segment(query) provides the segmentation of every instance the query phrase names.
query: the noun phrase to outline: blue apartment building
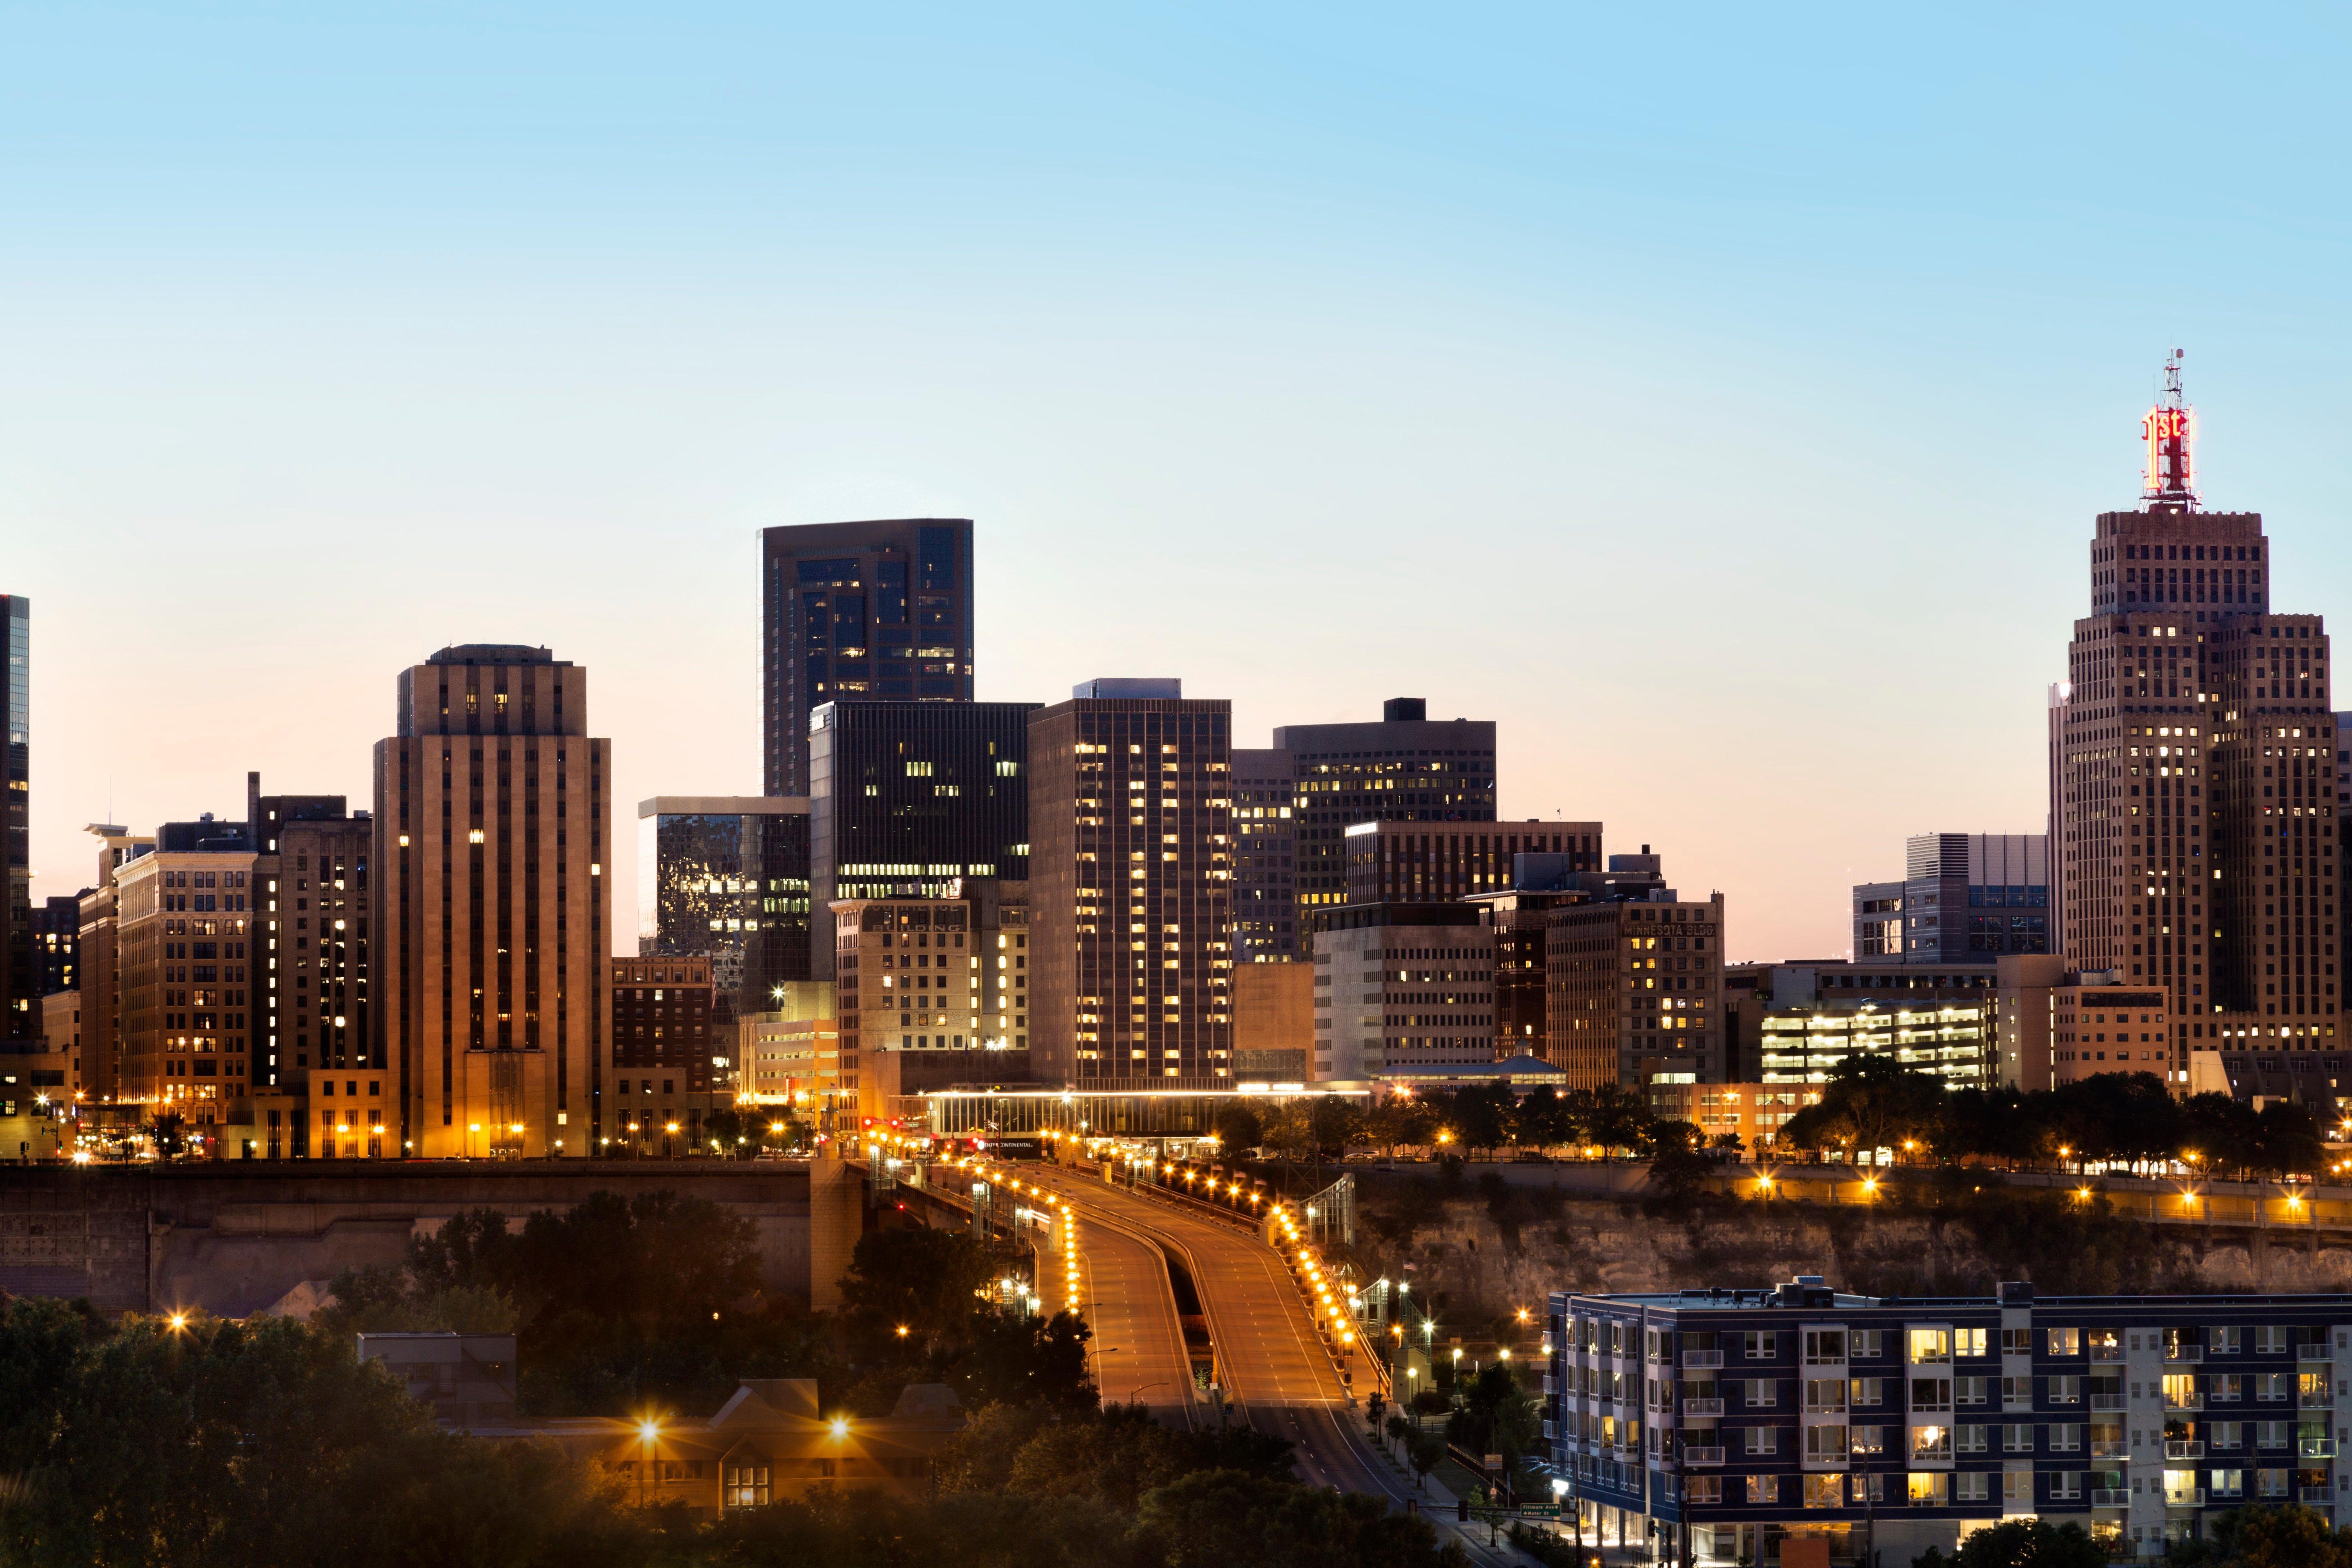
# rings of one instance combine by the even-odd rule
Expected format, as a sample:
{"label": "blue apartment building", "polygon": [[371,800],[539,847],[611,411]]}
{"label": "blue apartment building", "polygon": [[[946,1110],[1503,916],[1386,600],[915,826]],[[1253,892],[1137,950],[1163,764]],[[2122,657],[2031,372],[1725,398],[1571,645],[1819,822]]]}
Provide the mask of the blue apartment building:
{"label": "blue apartment building", "polygon": [[1906,1563],[1931,1544],[1949,1554],[1969,1530],[2021,1515],[2078,1521],[2118,1557],[2160,1557],[2221,1509],[2294,1500],[2326,1510],[2352,1505],[2336,1457],[2352,1396],[2352,1296],[2037,1296],[2030,1284],[2002,1284],[1993,1298],[1882,1298],[1840,1292],[1811,1275],[1772,1288],[1549,1297],[1544,1436],[1580,1511],[1586,1541],[1685,1564],[1801,1568]]}

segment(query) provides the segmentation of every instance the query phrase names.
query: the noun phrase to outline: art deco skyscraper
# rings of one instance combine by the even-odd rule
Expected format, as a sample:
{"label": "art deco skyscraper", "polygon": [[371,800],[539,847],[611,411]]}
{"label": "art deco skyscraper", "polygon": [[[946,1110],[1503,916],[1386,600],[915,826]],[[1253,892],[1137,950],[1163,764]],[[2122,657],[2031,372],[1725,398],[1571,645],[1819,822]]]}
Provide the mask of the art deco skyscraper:
{"label": "art deco skyscraper", "polygon": [[467,644],[445,648],[399,676],[397,732],[375,747],[375,1012],[399,1081],[404,1134],[416,1156],[578,1156],[594,1152],[607,1058],[606,956],[609,951],[609,742],[586,736],[585,671],[537,647]]}
{"label": "art deco skyscraper", "polygon": [[972,525],[968,519],[919,519],[775,527],[763,531],[763,793],[772,797],[809,795],[808,731],[811,710],[839,699],[969,703],[972,699]]}
{"label": "art deco skyscraper", "polygon": [[[2092,615],[2076,623],[2066,682],[2053,690],[2053,822],[2057,831],[2063,942],[2072,964],[2168,992],[2173,1037],[2167,1049],[2131,1053],[2130,1070],[2155,1070],[2185,1086],[2191,1051],[2333,1048],[2336,1037],[2335,723],[2329,695],[2326,636],[2319,616],[2272,613],[2269,552],[2259,513],[2201,510],[2192,479],[2193,417],[2180,393],[2176,356],[2163,397],[2146,417],[2147,485],[2140,509],[2100,515],[2091,546]],[[2056,1040],[2058,1051],[2098,1043]]]}

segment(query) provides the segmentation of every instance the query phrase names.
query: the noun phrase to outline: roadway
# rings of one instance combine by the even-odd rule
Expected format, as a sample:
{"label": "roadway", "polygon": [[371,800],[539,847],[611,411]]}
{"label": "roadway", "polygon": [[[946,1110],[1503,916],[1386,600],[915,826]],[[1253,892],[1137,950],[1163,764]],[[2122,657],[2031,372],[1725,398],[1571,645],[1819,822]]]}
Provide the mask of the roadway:
{"label": "roadway", "polygon": [[1143,1403],[1157,1420],[1182,1428],[1197,1422],[1191,1365],[1163,1255],[1156,1244],[1082,1212],[1078,1226],[1078,1258],[1083,1287],[1082,1308],[1094,1334],[1089,1345],[1097,1386],[1106,1403]]}
{"label": "roadway", "polygon": [[[1489,1548],[1484,1530],[1458,1531],[1449,1505],[1439,1514],[1433,1496],[1397,1471],[1361,1436],[1366,1424],[1318,1338],[1300,1292],[1273,1248],[1251,1231],[1052,1164],[1023,1165],[1021,1173],[1076,1204],[1082,1215],[1081,1247],[1091,1250],[1094,1236],[1118,1229],[1170,1245],[1189,1262],[1209,1325],[1222,1388],[1240,1416],[1256,1430],[1291,1441],[1300,1479],[1311,1484],[1381,1497],[1400,1511],[1417,1496],[1443,1537],[1455,1535],[1481,1565],[1522,1564],[1530,1560],[1508,1546]],[[1369,1370],[1358,1373],[1367,1392],[1374,1385]],[[1115,1385],[1102,1384],[1106,1400],[1120,1396]],[[1104,1303],[1110,1292],[1097,1287],[1094,1299]]]}

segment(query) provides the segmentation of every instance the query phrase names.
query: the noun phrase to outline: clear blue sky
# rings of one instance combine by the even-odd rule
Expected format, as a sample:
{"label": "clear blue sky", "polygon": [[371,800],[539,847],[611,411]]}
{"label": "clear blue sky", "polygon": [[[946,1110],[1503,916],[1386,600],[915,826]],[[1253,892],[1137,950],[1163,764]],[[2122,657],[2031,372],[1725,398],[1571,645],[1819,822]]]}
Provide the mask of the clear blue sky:
{"label": "clear blue sky", "polygon": [[2268,512],[2284,608],[2343,609],[2347,489],[2346,13],[2253,7],[1466,8],[285,5],[7,7],[0,41],[0,587],[36,601],[35,858],[43,893],[88,880],[82,823],[239,812],[247,767],[283,790],[368,793],[368,745],[391,727],[394,671],[447,640],[542,640],[590,667],[592,727],[614,738],[620,798],[757,789],[757,527],[927,511],[979,520],[982,696],[1051,699],[1094,673],[1172,674],[1235,701],[1240,732],[1372,712],[1391,694],[1502,721],[1505,811],[1604,818],[1613,848],[1655,844],[1685,890],[1725,889],[1738,957],[1843,952],[1846,883],[1895,869],[1906,832],[2042,826],[2042,691],[2060,671],[2093,514],[2137,497],[2137,422],[2163,353],[2186,346],[2208,501]]}

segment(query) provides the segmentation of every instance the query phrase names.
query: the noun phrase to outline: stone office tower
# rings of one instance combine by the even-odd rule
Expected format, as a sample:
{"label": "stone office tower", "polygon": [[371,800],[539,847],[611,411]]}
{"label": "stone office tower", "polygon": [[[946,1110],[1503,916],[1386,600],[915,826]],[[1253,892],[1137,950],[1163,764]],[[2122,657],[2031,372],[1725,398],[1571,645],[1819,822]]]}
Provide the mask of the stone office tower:
{"label": "stone office tower", "polygon": [[586,735],[585,671],[537,647],[467,644],[446,648],[399,676],[397,732],[375,747],[375,1016],[399,1082],[404,1138],[417,1156],[572,1157],[594,1152],[607,1064],[606,963],[611,927],[606,863],[610,858],[609,742]]}
{"label": "stone office tower", "polygon": [[[2139,510],[2101,514],[2091,546],[2092,615],[2076,622],[2066,681],[2052,690],[2053,798],[2064,947],[2070,964],[2168,993],[2171,1040],[2129,1069],[2158,1071],[2179,1090],[2188,1086],[2190,1052],[2335,1049],[2337,1019],[2335,740],[2326,633],[2319,616],[2272,612],[2270,560],[2259,513],[2201,510],[2191,478],[2192,416],[2180,395],[2176,356],[2163,399],[2147,416],[2147,487]],[[2062,1053],[2080,1042],[2053,1039]]]}
{"label": "stone office tower", "polygon": [[763,671],[763,795],[803,797],[811,794],[809,755],[811,710],[838,700],[966,703],[973,700],[972,523],[963,519],[915,519],[773,527],[762,531]]}

